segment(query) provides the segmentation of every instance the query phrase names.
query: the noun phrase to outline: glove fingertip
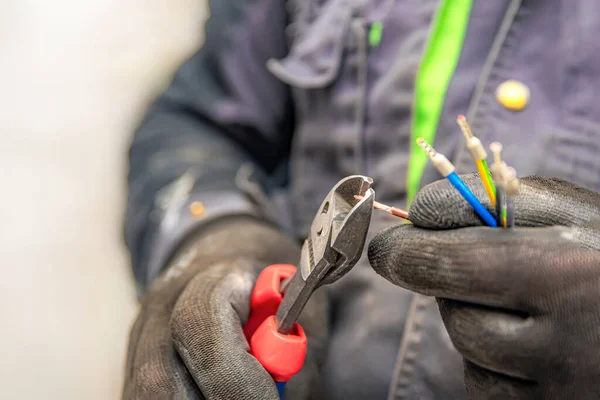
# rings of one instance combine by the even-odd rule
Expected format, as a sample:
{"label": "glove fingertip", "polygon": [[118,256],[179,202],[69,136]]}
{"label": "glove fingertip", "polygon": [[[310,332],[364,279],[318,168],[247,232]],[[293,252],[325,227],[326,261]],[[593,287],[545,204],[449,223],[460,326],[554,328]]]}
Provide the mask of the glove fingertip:
{"label": "glove fingertip", "polygon": [[447,181],[439,181],[427,187],[416,195],[413,202],[409,208],[409,220],[416,226],[424,228],[442,228],[451,227],[452,223],[444,220],[444,215],[440,213],[440,209],[439,205],[443,197],[449,198],[449,192],[452,188],[448,187]]}
{"label": "glove fingertip", "polygon": [[384,229],[375,236],[368,246],[368,259],[375,272],[382,276],[386,277],[390,269],[389,266],[394,264],[395,257],[401,245],[399,237],[404,230],[408,228],[413,228],[409,225],[401,225]]}
{"label": "glove fingertip", "polygon": [[[418,192],[409,208],[409,219],[416,227],[431,229],[452,229],[470,226],[480,226],[484,225],[479,217],[472,207],[452,185],[450,182],[444,179],[437,181],[426,186]],[[491,211],[491,205],[484,188],[480,182],[477,174],[469,174],[461,176],[461,178],[465,184],[482,203]]]}

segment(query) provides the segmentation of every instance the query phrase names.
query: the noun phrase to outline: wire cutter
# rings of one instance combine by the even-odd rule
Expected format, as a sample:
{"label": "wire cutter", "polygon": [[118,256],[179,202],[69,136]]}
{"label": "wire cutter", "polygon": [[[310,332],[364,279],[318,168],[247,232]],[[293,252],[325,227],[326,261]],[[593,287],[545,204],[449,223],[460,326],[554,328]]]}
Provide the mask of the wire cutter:
{"label": "wire cutter", "polygon": [[250,352],[274,378],[281,396],[286,382],[302,368],[306,354],[307,338],[301,326],[296,322],[312,293],[321,285],[333,283],[351,270],[361,257],[370,223],[375,193],[371,187],[374,180],[366,176],[354,175],[340,180],[331,190],[324,200],[312,223],[310,232],[302,247],[299,267],[287,264],[277,264],[269,266],[262,271],[257,280],[251,298],[251,306],[249,318],[244,327],[244,332],[250,346]]}

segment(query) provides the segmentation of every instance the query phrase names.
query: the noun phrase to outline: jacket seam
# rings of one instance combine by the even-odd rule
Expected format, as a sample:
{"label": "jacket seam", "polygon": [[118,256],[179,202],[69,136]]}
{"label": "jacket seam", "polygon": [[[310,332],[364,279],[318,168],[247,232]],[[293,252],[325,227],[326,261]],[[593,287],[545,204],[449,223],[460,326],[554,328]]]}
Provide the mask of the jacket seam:
{"label": "jacket seam", "polygon": [[411,378],[415,369],[414,365],[417,359],[419,349],[422,335],[422,316],[426,306],[426,302],[421,300],[426,300],[425,296],[415,293],[412,298],[406,323],[400,343],[400,347],[397,358],[394,370],[393,377],[388,396],[388,400],[399,400],[407,397],[411,386]]}
{"label": "jacket seam", "polygon": [[[477,118],[482,116],[482,106],[484,95],[488,88],[489,79],[497,68],[498,57],[505,46],[506,40],[514,26],[515,19],[522,5],[522,0],[512,0],[504,15],[503,20],[497,33],[477,83],[467,110],[466,116],[475,130],[477,130],[478,123]],[[466,147],[465,139],[461,137],[461,143],[459,146],[453,161],[453,165],[458,165]]]}

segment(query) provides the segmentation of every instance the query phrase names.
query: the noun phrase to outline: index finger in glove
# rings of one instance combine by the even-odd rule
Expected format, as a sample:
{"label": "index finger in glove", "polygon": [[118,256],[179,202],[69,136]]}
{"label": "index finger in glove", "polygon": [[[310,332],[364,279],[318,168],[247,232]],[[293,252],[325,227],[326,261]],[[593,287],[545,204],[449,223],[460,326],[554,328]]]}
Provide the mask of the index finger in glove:
{"label": "index finger in glove", "polygon": [[206,398],[215,399],[280,399],[274,382],[270,375],[248,351],[248,346],[242,330],[242,325],[249,313],[249,299],[256,276],[248,266],[237,265],[233,262],[224,262],[197,274],[184,290],[176,304],[171,319],[171,330],[176,349],[196,383]]}
{"label": "index finger in glove", "polygon": [[[521,178],[520,183],[520,189],[515,201],[515,223],[519,226],[539,227],[556,225],[571,226],[586,226],[600,214],[600,194],[559,179],[532,176]],[[483,222],[455,188],[446,180],[440,180],[424,187],[416,196],[409,209],[409,219],[415,226],[434,229],[448,229],[472,226],[482,226]],[[477,174],[468,174],[461,177],[464,182],[491,213],[496,214]]]}
{"label": "index finger in glove", "polygon": [[427,295],[525,311],[536,310],[536,305],[530,302],[546,299],[552,286],[567,279],[557,279],[556,274],[569,274],[571,254],[584,251],[569,227],[498,229],[479,227],[450,230],[425,230],[407,224],[381,231],[370,244],[368,252],[370,262],[375,271],[391,282],[407,289]]}

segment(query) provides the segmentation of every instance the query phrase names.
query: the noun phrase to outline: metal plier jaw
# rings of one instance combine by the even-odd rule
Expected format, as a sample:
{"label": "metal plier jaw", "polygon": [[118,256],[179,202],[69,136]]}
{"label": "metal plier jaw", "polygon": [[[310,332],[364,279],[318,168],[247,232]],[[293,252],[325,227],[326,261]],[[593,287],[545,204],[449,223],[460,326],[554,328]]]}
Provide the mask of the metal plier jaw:
{"label": "metal plier jaw", "polygon": [[312,223],[310,233],[303,245],[301,254],[300,265],[297,271],[288,283],[284,285],[284,296],[276,314],[278,332],[286,334],[290,332],[313,291],[321,285],[334,282],[351,270],[361,257],[365,243],[371,218],[375,193],[371,187],[373,183],[373,179],[359,174],[341,179],[332,189],[324,200]]}

